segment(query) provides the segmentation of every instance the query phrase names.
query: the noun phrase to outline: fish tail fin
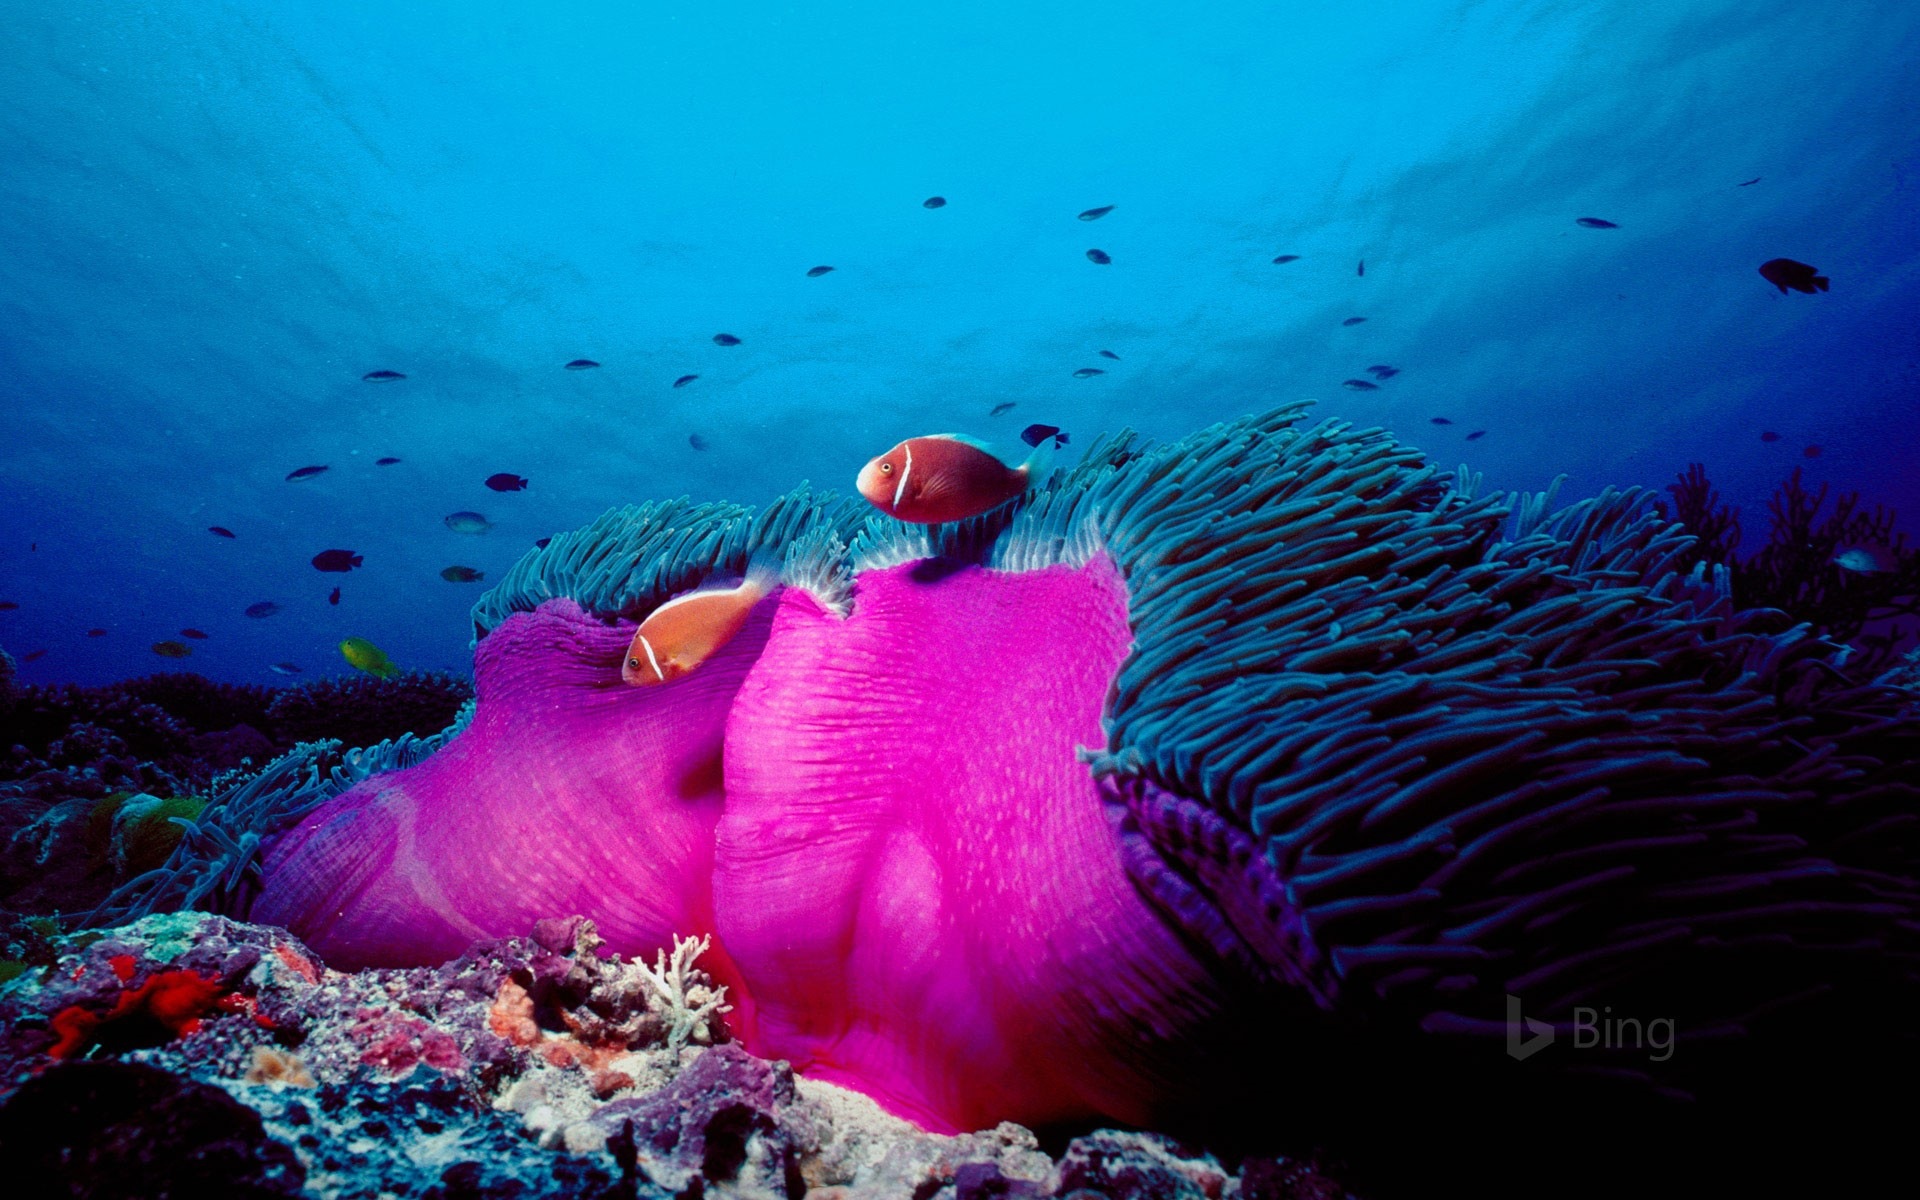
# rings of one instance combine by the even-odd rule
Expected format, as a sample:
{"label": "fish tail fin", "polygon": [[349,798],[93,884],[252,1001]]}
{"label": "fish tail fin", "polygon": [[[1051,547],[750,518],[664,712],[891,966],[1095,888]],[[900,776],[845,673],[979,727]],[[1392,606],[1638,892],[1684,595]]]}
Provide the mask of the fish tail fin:
{"label": "fish tail fin", "polygon": [[1820,276],[1814,276],[1813,283],[1823,292],[1828,291],[1830,281],[1828,277]]}
{"label": "fish tail fin", "polygon": [[782,584],[783,551],[779,548],[771,545],[762,545],[753,551],[746,566],[744,582],[754,588],[762,595],[770,594]]}
{"label": "fish tail fin", "polygon": [[1022,473],[1029,488],[1037,487],[1045,482],[1052,470],[1056,438],[1051,435],[1041,438],[1018,470]]}

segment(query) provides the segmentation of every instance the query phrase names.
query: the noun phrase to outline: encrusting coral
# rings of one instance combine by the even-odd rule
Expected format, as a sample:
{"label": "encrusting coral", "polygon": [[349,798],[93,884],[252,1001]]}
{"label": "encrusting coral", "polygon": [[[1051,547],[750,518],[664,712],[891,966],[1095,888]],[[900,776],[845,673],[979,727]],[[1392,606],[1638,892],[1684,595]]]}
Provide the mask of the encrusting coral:
{"label": "encrusting coral", "polygon": [[349,747],[370,746],[407,735],[426,738],[446,728],[472,695],[472,686],[464,679],[442,672],[413,671],[388,679],[355,674],[319,680],[278,691],[265,711],[269,726],[284,745],[331,738]]}
{"label": "encrusting coral", "polygon": [[[1298,1115],[1393,1054],[1435,1052],[1492,1075],[1517,996],[1530,1019],[1571,1038],[1585,1006],[1668,1016],[1692,1047],[1669,1064],[1611,1045],[1576,1064],[1663,1088],[1712,1086],[1713,1041],[1763,1031],[1765,1014],[1846,1002],[1855,1021],[1911,1031],[1920,931],[1912,808],[1920,796],[1920,726],[1895,692],[1849,678],[1842,646],[1767,609],[1737,610],[1689,535],[1635,488],[1552,509],[1552,497],[1485,494],[1472,476],[1442,473],[1382,431],[1304,422],[1297,404],[1158,446],[1121,433],[1018,503],[955,526],[909,527],[803,488],[762,509],[678,502],[622,508],[526,557],[475,607],[477,706],[465,730],[326,787],[318,758],[262,782],[170,869],[227,884],[165,892],[245,909],[259,870],[252,910],[342,963],[433,962],[548,911],[587,911],[623,953],[658,953],[682,933],[714,934],[712,971],[736,1006],[728,1022],[749,1050],[854,1086],[934,1128],[1105,1115],[1149,1123],[1245,1083],[1250,1040],[1285,1061],[1302,1088],[1262,1102]],[[663,689],[622,689],[618,665],[636,618],[687,587],[738,574],[758,547],[784,549],[786,586],[700,671]]]}
{"label": "encrusting coral", "polygon": [[[886,1116],[860,1097],[798,1078],[785,1064],[757,1060],[729,1042],[719,1021],[687,1017],[720,995],[699,961],[700,943],[686,938],[651,966],[606,955],[590,922],[574,918],[540,920],[529,935],[483,943],[442,967],[339,974],[281,931],[201,914],[170,914],[70,940],[56,961],[0,996],[0,1149],[117,1195],[140,1191],[142,1173],[107,1151],[82,1164],[90,1146],[141,1144],[163,1130],[181,1142],[176,1156],[155,1149],[142,1158],[144,1174],[176,1179],[213,1157],[223,1168],[200,1179],[220,1194],[230,1175],[281,1167],[313,1195],[713,1196],[887,1200],[910,1195],[1039,1200],[1089,1186],[1116,1200],[1231,1197],[1234,1174],[1210,1155],[1154,1135],[1101,1132],[1068,1145],[1057,1167],[1030,1131],[1010,1124],[956,1138],[934,1137]],[[176,1120],[174,1095],[231,1096],[224,1107],[252,1132],[248,1138],[200,1139]],[[108,1080],[155,1107],[143,1121],[111,1097]],[[63,1044],[58,1026],[71,1024],[86,1013],[93,1041]],[[1264,1159],[1243,1165],[1242,1181],[1280,1176],[1283,1164]],[[190,998],[159,1020],[152,998],[168,989]],[[92,1078],[83,1103],[49,1104]]]}

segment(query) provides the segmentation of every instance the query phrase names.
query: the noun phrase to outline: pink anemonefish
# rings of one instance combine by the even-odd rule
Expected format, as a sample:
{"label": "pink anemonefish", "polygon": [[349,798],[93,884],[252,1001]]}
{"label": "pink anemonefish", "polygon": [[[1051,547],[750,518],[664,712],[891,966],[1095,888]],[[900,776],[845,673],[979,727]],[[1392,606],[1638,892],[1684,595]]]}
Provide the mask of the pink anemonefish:
{"label": "pink anemonefish", "polygon": [[621,677],[627,685],[646,686],[668,683],[694,670],[738,634],[755,605],[774,591],[780,581],[772,556],[764,553],[751,560],[743,581],[734,587],[701,589],[672,598],[651,612],[635,632],[623,658]]}
{"label": "pink anemonefish", "polygon": [[979,441],[956,434],[938,434],[907,439],[865,465],[856,479],[857,491],[877,507],[903,521],[926,524],[956,521],[984,513],[1022,494],[1036,480],[1044,479],[1050,468],[1054,439],[1044,437],[1021,466],[1011,468]]}

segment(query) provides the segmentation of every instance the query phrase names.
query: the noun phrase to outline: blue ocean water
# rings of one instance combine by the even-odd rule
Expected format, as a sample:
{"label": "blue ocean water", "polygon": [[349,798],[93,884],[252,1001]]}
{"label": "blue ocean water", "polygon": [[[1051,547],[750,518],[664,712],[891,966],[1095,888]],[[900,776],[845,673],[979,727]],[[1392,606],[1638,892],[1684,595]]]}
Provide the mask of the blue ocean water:
{"label": "blue ocean water", "polygon": [[[232,681],[275,682],[270,663],[341,673],[340,639],[367,637],[405,668],[467,669],[471,603],[541,536],[581,525],[611,505],[680,495],[761,503],[802,479],[845,489],[864,460],[910,434],[953,430],[1012,444],[1026,422],[1058,424],[1080,443],[1125,425],[1165,438],[1282,401],[1317,396],[1325,415],[1389,427],[1448,469],[1464,461],[1496,487],[1538,489],[1565,472],[1569,499],[1614,484],[1663,485],[1696,460],[1744,512],[1749,545],[1765,532],[1765,498],[1788,471],[1920,515],[1920,9],[1890,0],[1837,7],[1800,3],[1011,4],[273,4],[19,0],[0,29],[0,601],[0,639],[30,681],[100,682],[175,666]],[[1756,269],[1780,256],[1818,267],[1831,291],[1781,294]],[[209,634],[179,661],[148,649],[190,627]],[[365,565],[340,575],[310,565],[324,549],[351,549]],[[484,513],[484,535],[449,530],[455,511]],[[530,481],[519,493],[483,486],[498,471]],[[454,564],[485,573],[475,584],[440,578]]]}

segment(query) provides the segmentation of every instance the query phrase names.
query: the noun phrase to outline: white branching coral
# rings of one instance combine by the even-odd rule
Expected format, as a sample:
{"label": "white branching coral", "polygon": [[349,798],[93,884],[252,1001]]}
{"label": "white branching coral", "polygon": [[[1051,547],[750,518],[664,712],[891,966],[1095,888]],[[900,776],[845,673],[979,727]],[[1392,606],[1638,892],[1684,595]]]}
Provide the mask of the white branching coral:
{"label": "white branching coral", "polygon": [[676,1053],[690,1041],[704,1045],[711,1040],[710,1018],[732,1010],[725,1002],[726,986],[712,984],[704,972],[694,967],[695,960],[709,948],[709,937],[703,936],[696,938],[675,938],[670,957],[666,951],[657,951],[652,969],[638,961],[634,963],[650,986],[657,1000],[666,1029],[668,1051]]}

